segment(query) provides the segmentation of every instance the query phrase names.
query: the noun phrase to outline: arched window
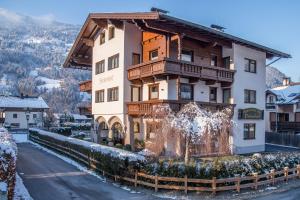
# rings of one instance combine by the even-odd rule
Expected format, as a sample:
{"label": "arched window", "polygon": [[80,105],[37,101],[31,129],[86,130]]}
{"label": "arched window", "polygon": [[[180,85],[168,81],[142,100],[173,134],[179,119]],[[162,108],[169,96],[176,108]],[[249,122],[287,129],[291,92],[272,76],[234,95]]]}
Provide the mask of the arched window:
{"label": "arched window", "polygon": [[108,127],[106,123],[105,122],[101,122],[99,126],[100,130],[108,130]]}
{"label": "arched window", "polygon": [[112,134],[113,138],[112,138],[115,144],[118,143],[122,144],[124,143],[123,139],[124,141],[123,130],[122,126],[119,122],[115,122],[112,126]]}

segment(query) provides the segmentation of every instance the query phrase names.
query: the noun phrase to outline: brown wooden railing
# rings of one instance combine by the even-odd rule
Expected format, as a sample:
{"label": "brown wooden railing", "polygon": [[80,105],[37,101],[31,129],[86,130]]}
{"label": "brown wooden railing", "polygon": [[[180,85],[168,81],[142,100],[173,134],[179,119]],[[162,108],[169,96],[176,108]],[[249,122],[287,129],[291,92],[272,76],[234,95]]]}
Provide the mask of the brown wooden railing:
{"label": "brown wooden railing", "polygon": [[278,123],[274,122],[271,122],[271,130],[276,131],[276,125],[277,127],[277,131],[292,131],[297,132],[299,131],[300,133],[300,122],[276,122]]}
{"label": "brown wooden railing", "polygon": [[167,74],[174,75],[180,75],[186,77],[192,77],[201,79],[206,80],[214,80],[222,82],[233,82],[234,74],[234,70],[219,67],[209,66],[204,66],[198,65],[194,63],[183,61],[176,60],[168,58],[164,58],[146,62],[132,66],[128,70],[128,79],[133,80],[140,79],[156,75],[164,75],[162,74],[169,75]]}
{"label": "brown wooden railing", "polygon": [[282,170],[278,171],[272,170],[271,169],[269,173],[263,174],[254,173],[250,176],[241,176],[230,178],[226,178],[218,179],[214,177],[211,179],[199,179],[189,178],[185,175],[183,178],[173,177],[166,177],[155,175],[150,175],[136,171],[134,173],[121,176],[110,174],[96,167],[96,164],[101,164],[97,160],[90,156],[85,155],[73,149],[41,139],[35,136],[30,135],[30,139],[34,142],[69,156],[74,159],[83,163],[92,169],[102,173],[105,176],[112,177],[115,181],[122,180],[130,183],[136,187],[139,185],[148,187],[153,188],[157,193],[158,189],[177,190],[181,190],[185,192],[192,191],[211,192],[214,194],[221,191],[230,191],[234,190],[238,192],[244,188],[249,188],[258,189],[259,186],[263,185],[274,184],[280,181],[288,182],[288,180],[296,178],[300,178],[300,164],[295,168],[291,168],[286,167]]}
{"label": "brown wooden railing", "polygon": [[[129,102],[127,104],[128,114],[131,115],[152,115],[154,110],[156,106],[167,105],[169,105],[172,110],[176,112],[180,110],[182,106],[192,101],[174,100],[149,100],[149,101]],[[203,107],[208,109],[212,111],[214,111],[226,108],[230,108],[232,109],[234,105],[232,104],[215,103],[205,102],[195,102],[201,107]]]}
{"label": "brown wooden railing", "polygon": [[89,94],[92,90],[92,80],[86,80],[88,81],[84,81],[79,83],[80,91],[83,92],[89,92]]}

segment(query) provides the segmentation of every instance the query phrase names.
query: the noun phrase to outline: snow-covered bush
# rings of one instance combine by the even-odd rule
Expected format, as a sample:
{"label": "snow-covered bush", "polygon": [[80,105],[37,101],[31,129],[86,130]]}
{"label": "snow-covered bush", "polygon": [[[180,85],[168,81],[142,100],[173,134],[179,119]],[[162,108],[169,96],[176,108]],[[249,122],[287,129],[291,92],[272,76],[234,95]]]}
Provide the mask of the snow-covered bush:
{"label": "snow-covered bush", "polygon": [[211,160],[203,161],[204,160],[192,161],[186,166],[182,161],[170,160],[161,160],[157,162],[147,165],[143,168],[144,172],[154,175],[157,174],[161,176],[179,177],[183,177],[186,175],[190,178],[210,179],[213,177],[222,178],[226,178],[238,176],[249,176],[253,173],[264,174],[269,173],[271,169],[278,170],[283,170],[284,167],[295,168],[300,162],[300,152],[285,152],[283,153],[277,153],[259,154],[255,154],[252,156],[232,156],[216,157]]}
{"label": "snow-covered bush", "polygon": [[16,159],[17,149],[16,144],[12,138],[12,137],[5,128],[0,128],[0,182],[5,182],[7,186],[8,198],[9,199],[13,199],[15,183],[16,169]]}
{"label": "snow-covered bush", "polygon": [[134,169],[138,169],[143,166],[146,160],[144,156],[133,153],[125,150],[98,144],[81,140],[60,135],[46,131],[31,128],[30,131],[30,136],[35,136],[39,138],[47,141],[54,144],[60,145],[66,148],[75,150],[81,153],[98,161],[97,168],[114,175],[121,175],[130,171]]}

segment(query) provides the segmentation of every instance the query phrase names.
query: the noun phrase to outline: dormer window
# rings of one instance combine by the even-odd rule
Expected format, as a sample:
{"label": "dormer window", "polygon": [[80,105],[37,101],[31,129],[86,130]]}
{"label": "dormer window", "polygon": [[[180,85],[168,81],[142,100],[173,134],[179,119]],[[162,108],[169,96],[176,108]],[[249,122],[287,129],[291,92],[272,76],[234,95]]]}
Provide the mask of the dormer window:
{"label": "dormer window", "polygon": [[105,32],[104,30],[101,34],[100,32],[100,45],[104,44],[105,42]]}

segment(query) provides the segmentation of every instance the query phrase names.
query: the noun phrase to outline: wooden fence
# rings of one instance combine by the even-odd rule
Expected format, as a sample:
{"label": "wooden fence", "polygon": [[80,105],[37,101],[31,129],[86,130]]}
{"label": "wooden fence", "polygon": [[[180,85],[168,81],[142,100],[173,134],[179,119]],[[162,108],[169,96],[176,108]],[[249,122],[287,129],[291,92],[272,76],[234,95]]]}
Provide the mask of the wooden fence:
{"label": "wooden fence", "polygon": [[128,174],[128,176],[119,176],[107,173],[100,169],[95,166],[100,162],[91,157],[69,148],[41,139],[35,136],[30,135],[30,139],[32,141],[60,152],[73,158],[76,160],[86,164],[90,168],[97,171],[102,172],[103,175],[114,179],[115,181],[122,180],[130,183],[136,187],[139,185],[153,188],[157,193],[158,189],[177,190],[181,190],[185,192],[191,191],[212,192],[214,195],[216,192],[223,191],[235,190],[239,193],[242,188],[250,188],[257,189],[258,186],[270,184],[273,185],[280,181],[287,181],[296,178],[300,178],[300,165],[297,165],[297,167],[291,169],[287,167],[280,171],[270,170],[269,174],[263,174],[253,173],[252,176],[239,177],[219,179],[213,178],[209,180],[205,179],[193,179],[186,176],[184,178],[170,177],[164,177],[156,175],[155,176],[142,173],[136,171],[134,174]]}
{"label": "wooden fence", "polygon": [[270,132],[266,132],[265,136],[266,142],[267,143],[280,145],[296,147],[300,148],[300,135],[293,134],[287,133],[282,133]]}

